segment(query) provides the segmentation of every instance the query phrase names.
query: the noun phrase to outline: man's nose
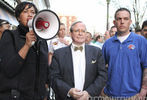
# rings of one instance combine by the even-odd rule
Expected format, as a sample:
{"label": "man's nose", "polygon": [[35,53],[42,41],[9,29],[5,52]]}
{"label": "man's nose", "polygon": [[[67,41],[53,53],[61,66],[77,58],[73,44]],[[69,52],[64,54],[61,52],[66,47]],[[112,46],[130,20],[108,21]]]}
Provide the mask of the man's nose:
{"label": "man's nose", "polygon": [[124,23],[124,19],[121,19],[121,23],[123,24]]}

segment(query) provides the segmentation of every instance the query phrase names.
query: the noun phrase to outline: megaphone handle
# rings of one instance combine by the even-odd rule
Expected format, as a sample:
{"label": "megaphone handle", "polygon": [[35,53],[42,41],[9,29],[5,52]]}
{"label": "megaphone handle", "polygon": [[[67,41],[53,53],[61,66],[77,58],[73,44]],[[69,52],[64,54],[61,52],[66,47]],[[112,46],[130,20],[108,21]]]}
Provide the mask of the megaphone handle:
{"label": "megaphone handle", "polygon": [[33,46],[35,43],[35,41],[32,41],[31,45]]}
{"label": "megaphone handle", "polygon": [[[35,41],[32,41],[31,45],[33,46],[35,43]],[[29,27],[29,30],[32,30],[32,27]]]}

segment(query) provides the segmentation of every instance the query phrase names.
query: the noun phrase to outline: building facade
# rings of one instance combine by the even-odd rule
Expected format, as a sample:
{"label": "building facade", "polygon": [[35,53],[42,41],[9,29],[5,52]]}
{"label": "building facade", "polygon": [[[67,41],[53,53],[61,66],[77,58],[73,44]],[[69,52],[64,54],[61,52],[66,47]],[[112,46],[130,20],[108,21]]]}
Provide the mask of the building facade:
{"label": "building facade", "polygon": [[77,20],[77,17],[75,16],[61,15],[59,15],[59,17],[60,21],[66,25],[67,29],[67,35],[69,35],[70,28],[71,24]]}
{"label": "building facade", "polygon": [[32,2],[36,5],[39,10],[46,9],[48,9],[50,7],[49,0],[0,0],[0,19],[4,19],[10,21],[8,22],[15,26],[19,25],[18,24],[18,21],[16,19],[14,14],[15,8],[19,3],[25,1]]}
{"label": "building facade", "polygon": [[9,23],[11,23],[13,25],[18,25],[18,23],[14,15],[14,10],[16,9],[14,9],[18,3],[18,2],[15,1],[17,0],[0,0],[0,19],[4,19],[9,21]]}

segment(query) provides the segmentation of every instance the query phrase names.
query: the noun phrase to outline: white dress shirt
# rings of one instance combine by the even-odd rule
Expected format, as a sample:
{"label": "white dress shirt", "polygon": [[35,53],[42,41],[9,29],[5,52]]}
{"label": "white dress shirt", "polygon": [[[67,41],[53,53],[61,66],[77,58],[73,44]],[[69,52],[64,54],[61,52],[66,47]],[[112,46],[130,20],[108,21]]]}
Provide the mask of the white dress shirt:
{"label": "white dress shirt", "polygon": [[124,36],[118,36],[116,37],[120,40],[121,44],[123,42],[129,37],[130,33]]}
{"label": "white dress shirt", "polygon": [[86,60],[85,55],[85,44],[81,45],[83,46],[83,50],[81,52],[80,50],[74,51],[74,47],[77,46],[72,43],[71,49],[72,51],[73,67],[74,74],[74,78],[75,88],[80,89],[82,92],[85,80],[85,71],[86,61],[85,58]]}

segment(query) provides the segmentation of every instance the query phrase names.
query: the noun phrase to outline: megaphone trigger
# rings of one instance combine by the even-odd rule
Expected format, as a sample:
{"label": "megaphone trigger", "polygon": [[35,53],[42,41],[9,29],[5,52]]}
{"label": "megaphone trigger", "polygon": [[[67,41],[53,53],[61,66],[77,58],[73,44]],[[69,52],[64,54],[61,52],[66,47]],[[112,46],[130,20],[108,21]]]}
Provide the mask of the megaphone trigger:
{"label": "megaphone trigger", "polygon": [[35,43],[35,41],[32,41],[31,45],[33,46]]}

